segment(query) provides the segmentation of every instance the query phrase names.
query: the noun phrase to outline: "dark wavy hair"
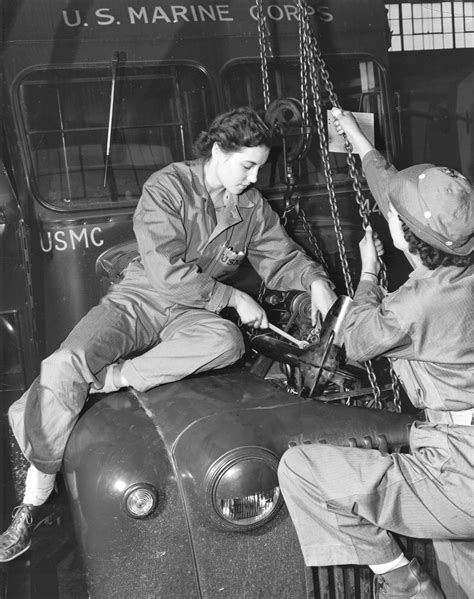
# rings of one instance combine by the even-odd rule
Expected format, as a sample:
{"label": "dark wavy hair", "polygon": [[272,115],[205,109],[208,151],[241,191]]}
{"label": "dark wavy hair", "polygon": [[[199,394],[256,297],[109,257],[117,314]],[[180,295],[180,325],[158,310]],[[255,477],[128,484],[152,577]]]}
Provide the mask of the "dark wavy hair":
{"label": "dark wavy hair", "polygon": [[211,124],[208,131],[202,131],[196,140],[193,147],[194,153],[196,157],[210,158],[213,145],[216,141],[224,152],[233,152],[238,151],[243,147],[250,147],[265,146],[270,147],[271,143],[271,135],[268,128],[256,112],[251,107],[240,107],[217,116]]}
{"label": "dark wavy hair", "polygon": [[408,244],[409,253],[417,254],[420,258],[424,266],[431,270],[433,270],[440,266],[452,266],[465,267],[470,265],[474,255],[462,256],[458,256],[446,253],[434,247],[417,237],[413,232],[406,224],[399,215],[402,226],[404,237]]}

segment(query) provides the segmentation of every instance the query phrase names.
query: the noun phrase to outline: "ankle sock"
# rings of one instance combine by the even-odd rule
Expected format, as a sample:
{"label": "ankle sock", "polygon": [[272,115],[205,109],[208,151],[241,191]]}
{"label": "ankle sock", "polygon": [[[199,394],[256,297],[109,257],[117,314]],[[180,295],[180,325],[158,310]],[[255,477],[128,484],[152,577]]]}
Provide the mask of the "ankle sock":
{"label": "ankle sock", "polygon": [[35,506],[41,505],[46,501],[54,487],[56,475],[54,474],[46,474],[38,470],[32,465],[30,465],[26,477],[25,488],[23,500],[23,503]]}
{"label": "ankle sock", "polygon": [[383,564],[369,565],[369,568],[375,573],[373,574],[379,575],[384,574],[391,571],[408,564],[410,562],[402,552],[398,557],[391,561]]}

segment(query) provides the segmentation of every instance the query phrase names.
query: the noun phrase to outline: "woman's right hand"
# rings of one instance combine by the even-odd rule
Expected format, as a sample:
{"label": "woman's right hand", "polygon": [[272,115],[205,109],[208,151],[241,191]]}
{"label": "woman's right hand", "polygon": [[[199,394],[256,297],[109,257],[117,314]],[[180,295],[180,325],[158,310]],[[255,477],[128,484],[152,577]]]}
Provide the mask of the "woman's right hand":
{"label": "woman's right hand", "polygon": [[374,149],[374,147],[360,128],[353,114],[349,111],[345,111],[342,109],[334,106],[331,111],[335,128],[339,135],[346,135],[349,141],[354,147],[355,151],[359,153],[361,160],[365,155],[365,154]]}
{"label": "woman's right hand", "polygon": [[244,292],[237,289],[233,289],[229,303],[229,306],[234,308],[237,312],[242,323],[242,324],[254,327],[255,328],[268,328],[268,319],[266,314],[262,307],[251,296]]}

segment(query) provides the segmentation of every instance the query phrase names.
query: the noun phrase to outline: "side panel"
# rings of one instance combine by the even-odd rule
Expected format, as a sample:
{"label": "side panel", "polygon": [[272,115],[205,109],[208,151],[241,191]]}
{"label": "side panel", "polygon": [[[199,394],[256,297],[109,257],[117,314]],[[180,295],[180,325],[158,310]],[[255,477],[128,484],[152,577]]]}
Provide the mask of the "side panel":
{"label": "side panel", "polygon": [[[190,549],[186,516],[178,488],[177,477],[169,460],[167,450],[144,411],[139,407],[132,393],[109,396],[90,408],[80,421],[69,441],[64,462],[64,472],[78,540],[82,555],[91,599],[178,597],[194,598],[199,596],[192,553]],[[158,490],[158,508],[149,518],[141,520],[134,519],[126,515],[121,506],[121,495],[129,485],[146,481]]]}

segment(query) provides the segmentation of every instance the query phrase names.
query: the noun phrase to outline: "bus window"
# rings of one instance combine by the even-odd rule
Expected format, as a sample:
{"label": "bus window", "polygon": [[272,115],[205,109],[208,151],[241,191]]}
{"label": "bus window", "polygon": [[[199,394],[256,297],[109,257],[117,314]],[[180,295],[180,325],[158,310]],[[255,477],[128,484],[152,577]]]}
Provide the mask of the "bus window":
{"label": "bus window", "polygon": [[[385,80],[383,72],[376,63],[366,57],[346,56],[330,56],[325,59],[331,80],[341,105],[346,109],[353,111],[375,113],[375,146],[383,151],[388,145],[384,100],[387,96],[385,89]],[[250,104],[262,114],[264,112],[261,69],[259,62],[246,61],[231,64],[223,73],[225,97],[228,106],[243,104]],[[301,98],[299,62],[293,57],[269,62],[268,74],[270,91],[270,101],[282,98]],[[321,163],[318,136],[314,130],[312,142],[303,160],[299,163],[298,182],[302,184],[321,185],[325,183],[323,167]],[[281,156],[278,169],[269,164],[262,170],[259,180],[259,186],[265,188],[285,183],[285,175]],[[345,154],[331,154],[331,166],[334,182],[339,183],[345,182],[349,178]],[[331,107],[327,92],[322,89],[323,113]],[[310,106],[310,115],[314,112]]]}
{"label": "bus window", "polygon": [[79,210],[135,203],[140,195],[143,183],[151,173],[171,162],[191,158],[192,141],[202,129],[206,128],[214,112],[209,81],[201,70],[188,66],[125,66],[118,66],[113,105],[109,163],[105,175],[105,165],[111,97],[112,70],[106,67],[51,68],[32,72],[25,76],[18,87],[18,96],[21,118],[30,166],[31,185],[41,201],[58,209]]}

